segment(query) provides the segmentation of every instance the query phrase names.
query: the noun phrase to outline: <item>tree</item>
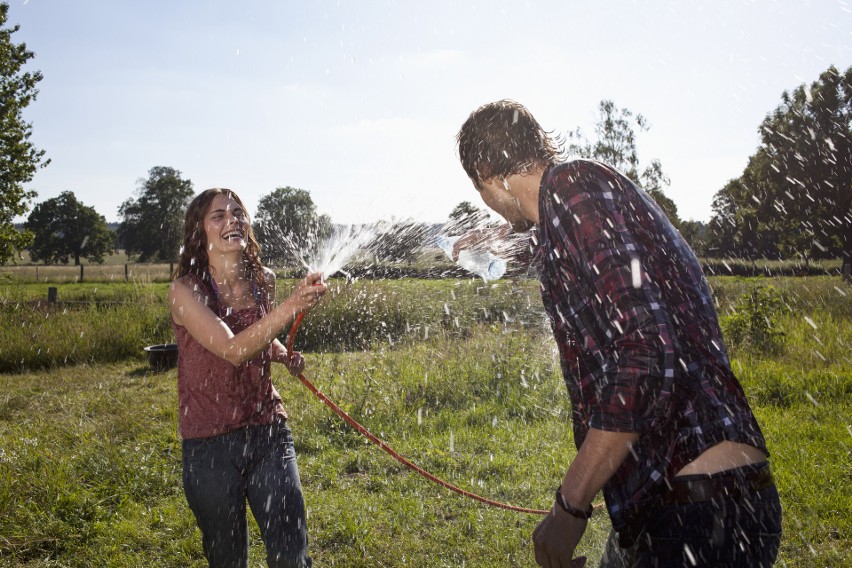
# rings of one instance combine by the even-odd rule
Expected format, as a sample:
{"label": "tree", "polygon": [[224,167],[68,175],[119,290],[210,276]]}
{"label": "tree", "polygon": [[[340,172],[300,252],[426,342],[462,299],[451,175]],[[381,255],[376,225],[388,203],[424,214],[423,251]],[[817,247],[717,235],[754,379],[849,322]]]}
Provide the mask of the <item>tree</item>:
{"label": "tree", "polygon": [[0,264],[3,264],[17,252],[28,246],[32,241],[33,235],[26,231],[18,231],[14,225],[14,217],[24,215],[29,210],[29,203],[36,195],[35,191],[25,189],[24,184],[30,182],[38,169],[47,165],[49,160],[44,159],[44,151],[36,149],[30,141],[33,126],[23,119],[23,111],[37,96],[36,84],[43,78],[39,71],[23,72],[23,66],[35,55],[22,44],[12,43],[12,34],[20,30],[18,25],[6,29],[9,5],[0,2]]}
{"label": "tree", "polygon": [[480,227],[486,222],[489,217],[487,212],[474,206],[468,201],[464,201],[455,206],[449,215],[449,219],[443,231],[448,235],[461,235],[470,230]]}
{"label": "tree", "polygon": [[660,160],[653,160],[643,171],[640,177],[640,184],[643,188],[663,210],[671,222],[680,229],[682,223],[677,212],[677,207],[673,200],[666,196],[664,191],[670,184],[670,178],[663,172]]}
{"label": "tree", "polygon": [[703,222],[691,220],[683,220],[680,225],[679,230],[696,255],[700,257],[707,256],[709,252],[708,243],[708,234],[707,225]]}
{"label": "tree", "polygon": [[277,188],[271,193],[261,197],[258,204],[257,214],[252,225],[257,239],[261,245],[264,261],[270,263],[297,264],[311,256],[317,245],[331,234],[332,226],[330,216],[318,214],[309,192],[305,190],[287,186]]}
{"label": "tree", "polygon": [[783,92],[781,104],[765,118],[759,128],[761,143],[740,177],[728,184],[714,203],[714,227],[727,223],[740,250],[750,250],[753,254],[777,256],[831,257],[842,256],[848,261],[852,256],[852,139],[852,66],[842,73],[832,66],[809,86],[801,85],[790,93]]}
{"label": "tree", "polygon": [[738,255],[735,244],[737,223],[737,209],[733,195],[742,190],[738,187],[741,183],[739,178],[728,182],[714,197],[712,209],[715,213],[708,224],[708,255],[717,257],[734,256]]}
{"label": "tree", "polygon": [[123,218],[118,229],[118,236],[129,257],[137,256],[140,261],[152,261],[171,262],[176,259],[183,239],[183,224],[186,207],[194,195],[192,181],[181,179],[181,172],[169,167],[156,166],[150,169],[148,178],[138,180],[137,197],[126,200],[119,208],[119,215]]}
{"label": "tree", "polygon": [[765,118],[760,128],[761,145],[756,156],[750,161],[744,176],[750,176],[761,182],[752,192],[765,206],[764,222],[777,230],[778,246],[783,252],[818,257],[834,257],[843,254],[848,262],[852,257],[852,145],[852,66],[842,74],[832,65],[809,88],[803,84],[790,93],[783,93],[781,105]]}
{"label": "tree", "polygon": [[94,208],[86,206],[77,200],[73,192],[65,191],[55,198],[49,199],[35,206],[25,225],[35,236],[30,252],[32,260],[47,263],[68,263],[70,258],[74,258],[74,264],[79,266],[81,257],[94,262],[103,263],[105,254],[112,254],[116,236],[107,226],[105,218],[96,212]]}
{"label": "tree", "polygon": [[578,128],[567,135],[568,141],[567,154],[601,161],[622,172],[629,178],[644,188],[664,211],[670,220],[677,226],[681,223],[674,202],[664,194],[664,189],[670,185],[670,180],[664,173],[659,160],[654,160],[640,173],[635,127],[642,131],[647,131],[650,127],[644,117],[640,114],[635,115],[627,109],[619,109],[611,100],[601,100],[598,109],[599,113],[594,127],[596,139],[593,143]]}

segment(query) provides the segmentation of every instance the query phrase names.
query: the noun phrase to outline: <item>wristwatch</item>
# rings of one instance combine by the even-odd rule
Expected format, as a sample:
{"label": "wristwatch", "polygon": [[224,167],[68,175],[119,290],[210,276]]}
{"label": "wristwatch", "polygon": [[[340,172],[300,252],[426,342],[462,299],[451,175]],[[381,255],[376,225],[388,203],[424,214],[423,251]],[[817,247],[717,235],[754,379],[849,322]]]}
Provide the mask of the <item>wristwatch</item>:
{"label": "wristwatch", "polygon": [[574,507],[570,503],[566,502],[561,492],[561,488],[557,488],[555,496],[555,500],[561,509],[570,515],[580,519],[587,520],[592,516],[593,508],[591,504],[589,506],[587,510],[581,510]]}

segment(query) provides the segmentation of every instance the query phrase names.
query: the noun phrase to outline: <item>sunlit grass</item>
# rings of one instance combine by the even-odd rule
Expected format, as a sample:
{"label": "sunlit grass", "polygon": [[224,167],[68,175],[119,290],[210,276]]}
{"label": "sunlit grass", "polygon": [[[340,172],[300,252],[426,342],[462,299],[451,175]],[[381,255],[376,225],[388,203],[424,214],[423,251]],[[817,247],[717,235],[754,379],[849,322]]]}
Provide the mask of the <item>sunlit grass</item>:
{"label": "sunlit grass", "polygon": [[[567,397],[551,339],[541,314],[535,282],[489,286],[473,281],[361,282],[334,292],[307,320],[295,346],[308,352],[306,375],[347,411],[408,458],[450,482],[481,495],[524,507],[549,508],[553,492],[574,454]],[[42,348],[46,338],[59,344],[61,332],[84,336],[64,347],[89,354],[75,365],[56,360],[43,370],[5,373],[0,394],[0,566],[204,566],[199,535],[181,490],[175,371],[151,374],[139,350],[165,313],[164,284],[148,299],[143,287],[129,316],[94,307],[46,316],[32,309],[32,319],[5,320],[31,334],[2,336],[0,362],[7,363],[8,343]],[[316,566],[533,566],[530,534],[539,517],[490,508],[457,495],[414,474],[353,431],[278,366],[273,378],[290,414],[308,506],[311,550]],[[732,350],[734,367],[765,432],[785,512],[780,566],[840,566],[852,564],[852,464],[849,450],[852,380],[849,361],[851,289],[836,279],[772,279],[791,308],[775,321],[784,334],[781,349],[770,354],[747,348]],[[606,514],[596,514],[581,549],[595,566],[608,528]],[[331,321],[341,330],[360,330],[367,347],[346,351],[320,332]],[[767,284],[766,280],[711,279],[718,297],[735,299],[750,287]],[[252,523],[251,567],[263,565],[263,547]],[[0,288],[6,309],[24,299]],[[109,363],[110,352],[132,344],[134,348]],[[93,290],[82,284],[73,294],[86,299]],[[115,299],[130,291],[96,292]],[[286,293],[288,282],[282,281],[278,293]],[[14,309],[3,317],[23,317]]]}

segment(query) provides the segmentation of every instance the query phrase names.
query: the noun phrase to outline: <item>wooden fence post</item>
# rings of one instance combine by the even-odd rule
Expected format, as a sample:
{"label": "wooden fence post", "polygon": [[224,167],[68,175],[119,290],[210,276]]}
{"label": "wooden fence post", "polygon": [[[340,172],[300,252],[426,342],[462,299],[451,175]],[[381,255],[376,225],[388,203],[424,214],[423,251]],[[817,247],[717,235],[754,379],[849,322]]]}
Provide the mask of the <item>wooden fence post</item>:
{"label": "wooden fence post", "polygon": [[55,304],[57,300],[57,288],[55,287],[49,287],[48,290],[48,303],[51,304]]}
{"label": "wooden fence post", "polygon": [[79,282],[83,283],[82,282],[84,281],[84,265],[82,264],[80,264],[80,273]]}
{"label": "wooden fence post", "polygon": [[129,268],[127,263],[125,263],[124,268],[124,275],[126,283],[128,280],[129,282]]}

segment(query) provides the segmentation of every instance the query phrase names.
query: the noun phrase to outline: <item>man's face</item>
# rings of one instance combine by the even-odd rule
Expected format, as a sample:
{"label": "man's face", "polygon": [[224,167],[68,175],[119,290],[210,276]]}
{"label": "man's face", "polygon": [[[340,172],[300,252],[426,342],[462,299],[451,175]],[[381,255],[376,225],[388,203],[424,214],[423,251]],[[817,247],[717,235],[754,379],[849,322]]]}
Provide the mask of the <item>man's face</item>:
{"label": "man's face", "polygon": [[478,185],[474,182],[485,205],[503,217],[512,227],[513,231],[518,232],[527,231],[534,223],[524,216],[519,201],[511,192],[510,186],[504,178],[493,177],[486,180],[481,180]]}

